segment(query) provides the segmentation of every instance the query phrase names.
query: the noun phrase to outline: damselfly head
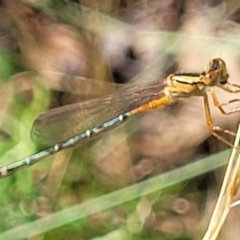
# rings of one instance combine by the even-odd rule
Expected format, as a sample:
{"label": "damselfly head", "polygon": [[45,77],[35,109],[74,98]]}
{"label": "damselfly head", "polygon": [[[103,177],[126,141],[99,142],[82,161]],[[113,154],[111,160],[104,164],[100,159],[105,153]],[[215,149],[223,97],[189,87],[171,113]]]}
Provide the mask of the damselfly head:
{"label": "damselfly head", "polygon": [[206,72],[206,75],[204,76],[211,78],[212,82],[216,84],[218,83],[222,85],[222,84],[226,84],[229,77],[229,75],[227,71],[226,64],[221,58],[217,58],[212,60],[211,60],[209,64],[209,68]]}

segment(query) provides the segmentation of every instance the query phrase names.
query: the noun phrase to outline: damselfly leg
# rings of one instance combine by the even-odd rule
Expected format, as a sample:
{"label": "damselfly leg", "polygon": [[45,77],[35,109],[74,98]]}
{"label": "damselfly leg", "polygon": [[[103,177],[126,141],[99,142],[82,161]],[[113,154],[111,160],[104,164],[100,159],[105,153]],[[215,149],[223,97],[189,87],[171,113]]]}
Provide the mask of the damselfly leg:
{"label": "damselfly leg", "polygon": [[[229,115],[240,111],[240,108],[237,108],[226,111],[223,107],[224,106],[231,105],[233,103],[240,102],[240,99],[232,99],[226,102],[224,102],[220,103],[214,91],[211,91],[212,98],[215,106],[221,111],[221,113],[225,115]],[[238,91],[237,92],[235,91],[234,93],[240,92],[240,90]]]}
{"label": "damselfly leg", "polygon": [[[208,83],[210,79],[211,81],[212,82],[208,85],[211,86],[211,95],[213,100],[214,106],[218,108],[222,114],[227,115],[228,115],[239,112],[240,108],[236,108],[228,111],[224,110],[223,107],[235,102],[240,102],[240,99],[233,99],[223,103],[220,103],[218,99],[216,94],[213,89],[212,86],[216,86],[223,90],[227,92],[233,93],[237,93],[240,92],[240,87],[239,85],[228,82],[228,80],[229,74],[228,74],[225,62],[221,59],[217,58],[219,59],[214,59],[210,62],[209,66],[209,70],[205,73],[203,75],[203,81]],[[218,132],[223,132],[232,136],[236,136],[236,133],[231,131],[227,129],[223,129],[223,128],[217,125],[214,125],[210,111],[210,109],[208,99],[206,92],[203,95],[204,99],[204,103],[206,118],[209,130],[212,134],[214,136],[229,146],[233,148],[234,148],[233,144],[228,141],[217,133]],[[233,89],[230,87],[233,87],[237,89]]]}
{"label": "damselfly leg", "polygon": [[233,148],[235,148],[232,143],[228,141],[223,137],[216,132],[223,132],[230,135],[234,136],[237,135],[233,132],[227,129],[225,129],[217,125],[215,125],[212,119],[211,112],[210,114],[210,109],[208,99],[208,97],[206,93],[203,95],[204,99],[204,106],[208,128],[211,134],[229,146]]}

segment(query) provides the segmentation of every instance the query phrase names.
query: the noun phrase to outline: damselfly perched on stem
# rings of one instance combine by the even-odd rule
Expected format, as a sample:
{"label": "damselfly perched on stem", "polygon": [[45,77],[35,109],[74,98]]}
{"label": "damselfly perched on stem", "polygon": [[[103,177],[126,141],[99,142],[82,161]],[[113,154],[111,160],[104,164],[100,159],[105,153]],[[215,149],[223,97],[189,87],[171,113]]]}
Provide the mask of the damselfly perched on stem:
{"label": "damselfly perched on stem", "polygon": [[200,74],[181,73],[171,74],[164,80],[157,80],[144,84],[129,84],[110,95],[100,98],[64,106],[59,108],[52,109],[40,115],[34,122],[31,134],[33,141],[39,145],[43,146],[47,149],[25,158],[19,161],[0,168],[0,177],[4,177],[13,173],[22,167],[36,163],[41,159],[57,152],[61,150],[72,146],[84,140],[116,126],[136,114],[144,112],[148,110],[169,105],[181,98],[188,98],[194,96],[198,96],[203,97],[207,124],[210,133],[231,147],[234,146],[217,133],[222,132],[235,136],[235,133],[214,124],[211,116],[207,92],[209,90],[211,94],[214,104],[223,114],[231,114],[240,111],[240,107],[230,111],[225,111],[222,107],[234,102],[240,101],[239,98],[220,104],[212,87],[218,87],[228,92],[233,93],[240,92],[240,86],[228,82],[229,75],[227,71],[225,62],[221,58],[217,58],[210,61],[208,69],[204,72]]}

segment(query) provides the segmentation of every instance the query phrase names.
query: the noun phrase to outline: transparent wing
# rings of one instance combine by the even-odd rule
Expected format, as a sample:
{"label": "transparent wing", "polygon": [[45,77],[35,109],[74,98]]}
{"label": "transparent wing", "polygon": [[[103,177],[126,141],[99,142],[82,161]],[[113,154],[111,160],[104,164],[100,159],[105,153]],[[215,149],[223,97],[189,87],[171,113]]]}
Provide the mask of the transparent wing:
{"label": "transparent wing", "polygon": [[83,102],[68,105],[58,108],[52,109],[40,115],[34,122],[31,133],[33,141],[42,146],[50,146],[68,139],[85,131],[101,125],[107,121],[118,116],[119,115],[132,110],[150,101],[164,96],[163,90],[165,86],[165,81],[156,80],[149,83],[141,84],[130,84],[126,85],[114,93],[101,98],[94,99]]}

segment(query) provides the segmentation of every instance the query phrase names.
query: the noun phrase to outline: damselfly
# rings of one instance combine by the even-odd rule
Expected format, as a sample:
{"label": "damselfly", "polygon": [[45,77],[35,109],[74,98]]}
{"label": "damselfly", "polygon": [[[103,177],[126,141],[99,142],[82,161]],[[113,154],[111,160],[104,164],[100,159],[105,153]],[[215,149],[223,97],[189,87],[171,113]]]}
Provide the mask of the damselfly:
{"label": "damselfly", "polygon": [[217,133],[221,131],[234,136],[236,133],[223,129],[219,126],[214,125],[211,115],[208,100],[207,90],[209,89],[215,105],[224,114],[231,114],[240,111],[240,107],[227,112],[223,108],[223,106],[234,102],[240,101],[239,99],[234,99],[226,103],[220,104],[212,87],[218,87],[228,92],[233,93],[240,92],[240,86],[228,82],[228,74],[225,63],[221,58],[217,58],[210,61],[207,71],[200,74],[191,74],[181,73],[171,74],[164,80],[157,80],[144,84],[129,84],[110,95],[100,98],[64,106],[59,108],[52,109],[40,115],[34,122],[32,129],[31,135],[34,142],[45,147],[45,150],[25,158],[19,161],[0,168],[0,177],[4,177],[13,173],[22,167],[36,163],[41,159],[62,150],[111,128],[125,121],[130,117],[136,114],[141,113],[154,108],[163,107],[173,103],[180,98],[188,98],[192,96],[199,96],[203,97],[207,124],[210,132],[216,137],[231,147],[234,146]]}

